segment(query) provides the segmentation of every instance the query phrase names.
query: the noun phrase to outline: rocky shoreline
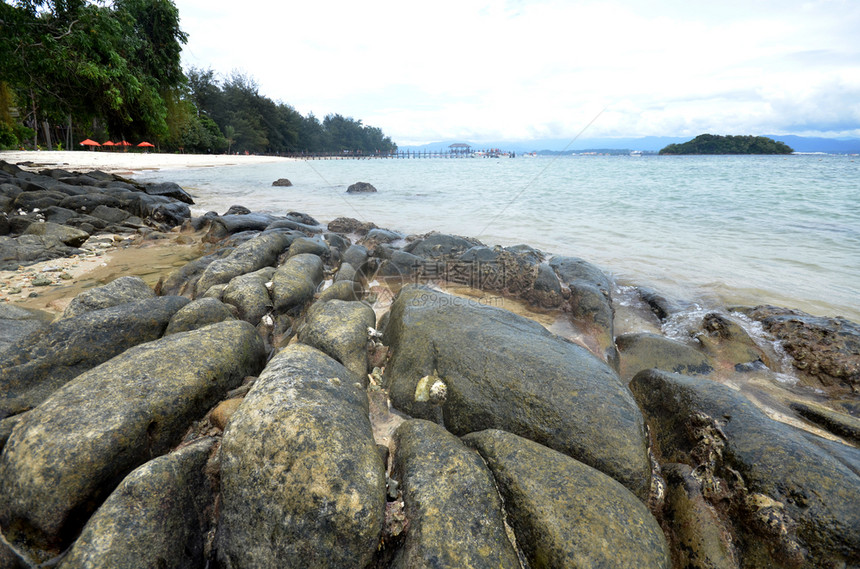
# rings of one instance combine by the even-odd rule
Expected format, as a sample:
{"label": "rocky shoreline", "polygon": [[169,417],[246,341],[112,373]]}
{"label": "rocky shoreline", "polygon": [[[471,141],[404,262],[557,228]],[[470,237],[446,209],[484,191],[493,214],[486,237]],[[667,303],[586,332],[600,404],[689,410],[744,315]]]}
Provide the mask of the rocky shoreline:
{"label": "rocky shoreline", "polygon": [[[637,317],[649,322],[648,330],[616,334],[620,306],[612,279],[584,259],[549,255],[528,246],[492,247],[467,237],[437,234],[410,236],[344,217],[323,226],[306,213],[264,214],[237,207],[192,218],[190,195],[174,184],[147,185],[112,174],[45,170],[34,173],[0,161],[0,269],[84,254],[80,247],[106,233],[127,240],[194,234],[204,242],[199,257],[150,284],[128,275],[78,293],[55,319],[5,301],[0,308],[0,567],[521,567],[860,567],[860,326],[766,305],[700,314],[685,339],[656,332],[689,308],[652,290],[637,288]],[[562,337],[531,318],[494,306],[496,298],[516,302],[566,324]]]}

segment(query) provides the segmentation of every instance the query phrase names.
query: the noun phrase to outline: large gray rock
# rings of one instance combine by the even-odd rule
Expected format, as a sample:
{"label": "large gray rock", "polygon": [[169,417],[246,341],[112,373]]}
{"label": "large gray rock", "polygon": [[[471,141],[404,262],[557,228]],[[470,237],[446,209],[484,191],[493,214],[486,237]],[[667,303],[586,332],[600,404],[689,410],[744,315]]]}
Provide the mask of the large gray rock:
{"label": "large gray rock", "polygon": [[472,238],[436,233],[432,233],[424,237],[411,242],[404,247],[403,251],[410,253],[423,258],[435,259],[460,257],[466,250],[483,244],[476,239]]}
{"label": "large gray rock", "polygon": [[[567,454],[619,480],[642,498],[649,494],[650,470],[642,417],[630,393],[612,369],[582,347],[550,333],[536,322],[503,310],[433,291],[426,287],[410,285],[402,289],[393,304],[384,337],[393,353],[384,373],[394,407],[414,417],[437,420],[440,412],[447,429],[458,435],[489,428],[503,428]],[[446,386],[447,399],[435,405],[428,391],[437,380]]]}
{"label": "large gray rock", "polygon": [[583,331],[590,340],[589,348],[618,370],[618,355],[614,342],[614,310],[611,297],[612,286],[605,274],[595,266],[579,258],[573,257],[553,257],[549,265],[555,270],[562,282],[566,284],[570,291],[570,297],[568,304],[572,323]]}
{"label": "large gray rock", "polygon": [[228,423],[221,447],[222,511],[218,531],[218,558],[225,569],[292,566],[328,568],[368,566],[377,549],[385,510],[385,469],[373,439],[367,397],[356,376],[320,351],[301,344],[293,344],[274,356]]}
{"label": "large gray rock", "polygon": [[354,374],[362,380],[362,384],[366,386],[368,361],[367,354],[368,328],[375,326],[376,318],[373,310],[368,304],[339,300],[322,301],[313,304],[308,311],[305,324],[298,333],[299,341],[319,349],[338,361]]}
{"label": "large gray rock", "polygon": [[29,234],[13,238],[0,235],[0,270],[15,270],[20,266],[83,253],[80,249],[68,246],[55,236],[49,235],[35,235]]}
{"label": "large gray rock", "polygon": [[275,267],[265,267],[256,271],[235,277],[229,281],[221,296],[222,301],[237,308],[239,318],[247,321],[254,325],[258,324],[261,318],[273,309],[273,305],[269,291],[265,284],[271,281],[275,271]]}
{"label": "large gray rock", "polygon": [[138,276],[125,276],[116,279],[102,286],[93,288],[79,293],[69,304],[62,314],[64,318],[72,317],[87,312],[119,305],[131,302],[155,298],[157,294]]}
{"label": "large gray rock", "polygon": [[54,237],[64,244],[71,247],[80,247],[90,236],[87,232],[71,227],[48,222],[42,223],[33,223],[27,229],[25,234],[30,235],[36,235],[50,237]]}
{"label": "large gray rock", "polygon": [[92,311],[56,321],[35,334],[6,349],[6,356],[0,365],[0,419],[33,408],[71,379],[138,344],[160,338],[173,315],[190,301],[182,297],[160,297]]}
{"label": "large gray rock", "polygon": [[130,471],[176,444],[193,420],[200,418],[231,389],[239,386],[245,376],[257,374],[266,359],[263,345],[253,326],[243,321],[221,323],[136,346],[68,383],[22,419],[15,428],[0,458],[0,526],[7,540],[32,548],[34,558],[42,561],[66,548],[88,517]]}
{"label": "large gray rock", "polygon": [[860,558],[860,450],[814,436],[772,419],[737,391],[709,380],[649,369],[636,375],[630,385],[648,420],[659,455],[666,461],[687,464],[695,469],[697,476],[710,491],[712,500],[730,512],[742,551],[745,567],[837,567]]}
{"label": "large gray rock", "polygon": [[213,285],[227,283],[236,276],[256,271],[265,267],[275,265],[279,255],[288,247],[288,238],[280,232],[270,232],[261,234],[240,245],[226,258],[213,260],[206,268],[197,283],[196,291],[200,297]]}
{"label": "large gray rock", "polygon": [[214,323],[236,319],[230,307],[217,299],[211,298],[200,298],[189,303],[176,312],[170,320],[164,334],[168,335],[197,329]]}
{"label": "large gray rock", "polygon": [[[209,265],[216,260],[223,259],[231,254],[236,249],[233,247],[225,247],[213,253],[191,261],[170,273],[164,281],[159,283],[157,289],[160,295],[179,295],[191,298],[196,288],[197,283],[204,272]],[[206,293],[201,291],[201,295]]]}
{"label": "large gray rock", "polygon": [[[8,303],[1,303],[0,308],[0,361],[4,361],[6,356],[4,355],[7,349],[19,343],[28,336],[46,327],[53,319],[53,315],[46,312],[25,309]],[[0,368],[5,367],[0,363]]]}
{"label": "large gray rock", "polygon": [[293,256],[286,260],[276,271],[273,277],[272,295],[275,311],[282,313],[303,305],[312,299],[318,285],[323,281],[323,263],[319,256],[305,253]]}
{"label": "large gray rock", "polygon": [[205,566],[204,550],[210,509],[215,504],[212,483],[205,474],[205,468],[216,439],[201,439],[172,453],[147,462],[129,474],[90,519],[72,548],[58,569],[147,569],[159,567],[196,568]]}
{"label": "large gray rock", "polygon": [[496,480],[519,543],[533,567],[577,568],[582,567],[627,567],[668,569],[671,565],[668,550],[662,530],[645,505],[625,487],[602,473],[556,451],[504,431],[490,430],[467,435],[463,441],[476,449],[486,461]]}
{"label": "large gray rock", "polygon": [[394,435],[396,446],[394,469],[401,482],[406,517],[410,524],[400,551],[392,564],[393,568],[429,567],[457,569],[465,567],[476,569],[520,568],[518,556],[505,531],[503,507],[493,478],[480,456],[440,426],[424,420],[409,420],[400,425]]}

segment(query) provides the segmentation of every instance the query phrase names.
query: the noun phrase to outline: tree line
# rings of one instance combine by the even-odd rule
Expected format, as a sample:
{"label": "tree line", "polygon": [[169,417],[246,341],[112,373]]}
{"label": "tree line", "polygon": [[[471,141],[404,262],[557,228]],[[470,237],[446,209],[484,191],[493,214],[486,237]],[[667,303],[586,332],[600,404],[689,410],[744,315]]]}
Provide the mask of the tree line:
{"label": "tree line", "polygon": [[700,154],[789,154],[794,150],[784,143],[762,136],[736,136],[732,135],[724,136],[708,134],[702,134],[689,141],[678,144],[670,144],[659,151],[659,155]]}
{"label": "tree line", "polygon": [[303,116],[290,106],[261,95],[254,80],[236,71],[222,80],[213,70],[182,69],[180,54],[187,37],[180,27],[179,12],[172,0],[13,0],[0,2],[0,148],[74,148],[84,138],[154,142],[162,151],[271,153],[320,152],[358,152],[366,154],[396,150],[396,145],[377,128],[362,125],[362,121],[332,113],[321,121],[312,115]]}

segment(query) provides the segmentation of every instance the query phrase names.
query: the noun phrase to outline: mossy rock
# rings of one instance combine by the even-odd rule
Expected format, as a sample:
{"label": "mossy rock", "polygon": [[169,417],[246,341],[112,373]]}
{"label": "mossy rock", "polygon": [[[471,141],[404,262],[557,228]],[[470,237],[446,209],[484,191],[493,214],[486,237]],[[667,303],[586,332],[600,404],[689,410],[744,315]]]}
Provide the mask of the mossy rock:
{"label": "mossy rock", "polygon": [[0,458],[0,525],[7,539],[30,545],[53,556],[70,544],[90,514],[131,470],[175,445],[193,420],[200,418],[231,389],[239,386],[245,376],[258,374],[265,360],[264,347],[254,328],[249,323],[236,321],[214,324],[198,330],[173,335],[135,347],[74,379],[29,413],[17,424]]}
{"label": "mossy rock", "polygon": [[73,317],[86,312],[152,298],[156,296],[155,292],[138,276],[126,276],[115,279],[107,284],[84,291],[75,296],[63,312],[63,318]]}
{"label": "mossy rock", "polygon": [[306,253],[289,257],[276,271],[273,276],[272,297],[275,311],[281,313],[300,307],[312,299],[317,288],[323,278],[323,262],[319,256]]}
{"label": "mossy rock", "polygon": [[206,466],[216,439],[206,438],[197,441],[174,452],[147,462],[129,474],[90,519],[68,554],[59,565],[59,569],[106,569],[144,567],[202,567],[206,565],[205,546],[209,517],[207,510],[214,506],[213,483],[206,477]]}
{"label": "mossy rock", "polygon": [[272,311],[273,305],[269,291],[265,284],[271,281],[275,271],[275,267],[265,267],[256,271],[232,278],[220,297],[222,301],[235,307],[238,311],[239,318],[256,326],[264,315]]}
{"label": "mossy rock", "polygon": [[377,551],[385,509],[385,470],[373,438],[367,398],[359,379],[343,366],[316,349],[302,344],[291,344],[271,360],[227,425],[221,448],[222,507],[218,533],[218,560],[227,569],[282,566],[286,560],[299,560],[304,567],[367,567]]}
{"label": "mossy rock", "polygon": [[[630,393],[612,369],[586,349],[553,334],[535,322],[505,310],[480,304],[411,284],[402,289],[393,303],[384,338],[393,353],[384,373],[393,406],[414,417],[437,421],[440,413],[448,430],[457,435],[490,428],[503,428],[576,458],[619,480],[639,496],[646,497],[651,483],[643,419]],[[437,379],[447,387],[446,400],[434,403],[424,393]]]}
{"label": "mossy rock", "polygon": [[173,315],[164,333],[165,336],[172,334],[194,330],[214,323],[236,319],[229,306],[219,300],[212,298],[200,298],[187,304]]}
{"label": "mossy rock", "polygon": [[668,569],[671,565],[668,550],[662,530],[645,505],[625,487],[606,475],[576,460],[527,439],[500,430],[488,430],[464,436],[464,442],[478,451],[487,463],[495,478],[520,545],[532,567],[576,568],[581,567],[627,567]]}
{"label": "mossy rock", "polygon": [[368,361],[367,357],[368,329],[375,325],[376,319],[373,309],[368,304],[339,300],[317,301],[308,311],[305,324],[298,333],[298,340],[324,352],[341,363],[361,380],[366,387]]}
{"label": "mossy rock", "polygon": [[[198,295],[202,295],[213,285],[227,283],[236,276],[253,272],[268,266],[274,266],[280,254],[288,247],[289,239],[283,234],[279,232],[267,232],[259,235],[239,245],[226,258],[213,260],[206,268],[198,280],[196,289]],[[249,216],[235,216],[242,218]]]}
{"label": "mossy rock", "polygon": [[410,521],[403,543],[391,568],[408,568],[425,566],[432,559],[432,567],[456,569],[467,567],[477,569],[520,568],[518,556],[505,531],[503,506],[492,475],[479,455],[442,427],[425,420],[409,420],[400,425],[393,435],[397,450],[394,456],[394,471],[401,482],[406,518]]}
{"label": "mossy rock", "polygon": [[676,373],[683,373],[689,375],[703,375],[713,373],[714,363],[711,357],[693,347],[657,334],[647,333],[630,333],[616,337],[616,344],[620,353],[620,372],[622,377],[629,380],[639,372],[643,370],[654,368]]}

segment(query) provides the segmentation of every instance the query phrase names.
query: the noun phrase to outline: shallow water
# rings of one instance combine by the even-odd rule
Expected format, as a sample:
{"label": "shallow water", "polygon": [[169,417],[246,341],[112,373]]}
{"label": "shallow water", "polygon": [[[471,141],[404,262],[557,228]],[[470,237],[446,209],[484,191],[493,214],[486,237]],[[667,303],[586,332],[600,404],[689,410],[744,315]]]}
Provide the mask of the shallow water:
{"label": "shallow water", "polygon": [[[194,212],[223,211],[237,203],[254,210],[283,214],[288,211],[308,212],[323,223],[340,216],[353,217],[407,233],[438,231],[477,237],[489,245],[527,243],[548,253],[583,257],[613,275],[621,283],[647,285],[675,298],[697,302],[703,306],[777,304],[824,316],[840,315],[860,322],[860,162],[853,157],[796,155],[789,156],[633,157],[562,157],[558,158],[299,161],[251,166],[159,171],[139,176],[144,179],[178,182],[195,196]],[[380,191],[376,194],[348,195],[345,188],[357,181],[370,182]],[[277,178],[290,178],[293,187],[271,187]]]}

